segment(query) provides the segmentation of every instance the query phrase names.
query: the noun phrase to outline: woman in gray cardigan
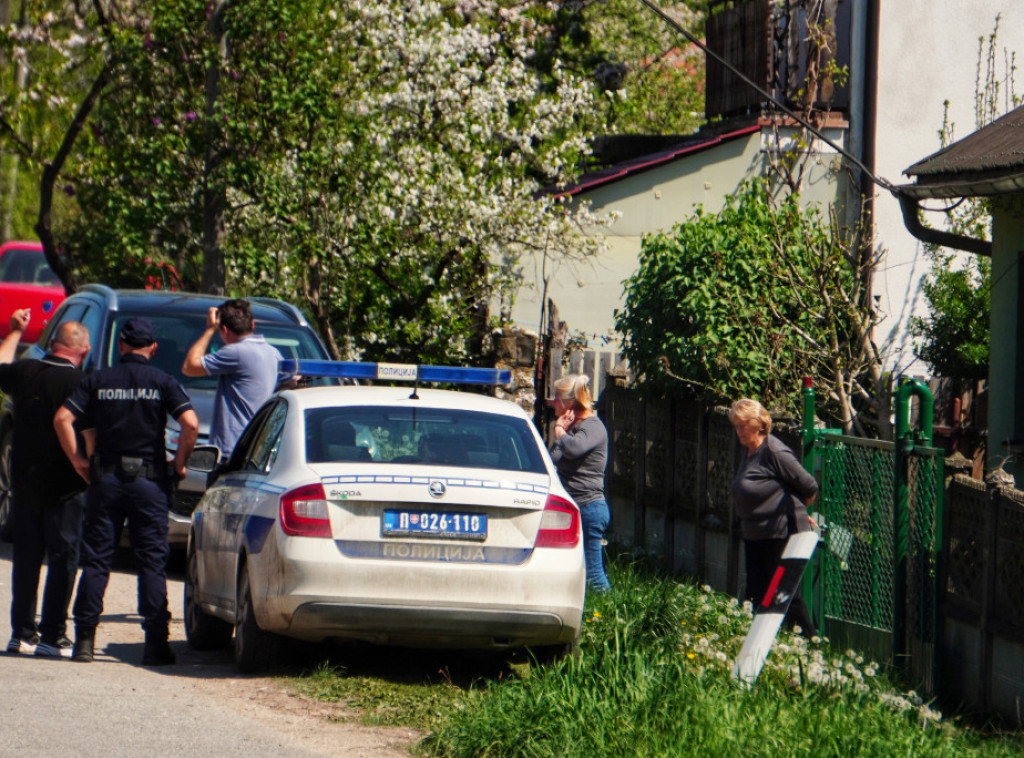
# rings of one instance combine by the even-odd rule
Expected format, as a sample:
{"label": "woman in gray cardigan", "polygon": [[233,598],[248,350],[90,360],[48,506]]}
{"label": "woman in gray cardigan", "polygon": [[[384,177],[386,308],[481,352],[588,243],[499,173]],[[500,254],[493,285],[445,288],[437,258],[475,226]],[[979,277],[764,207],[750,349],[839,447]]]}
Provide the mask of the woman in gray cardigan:
{"label": "woman in gray cardigan", "polygon": [[608,443],[607,431],[593,410],[593,401],[588,388],[589,378],[584,375],[568,375],[554,382],[554,409],[557,416],[550,452],[563,485],[580,509],[586,568],[587,585],[599,592],[610,590],[610,585],[604,570],[602,544],[604,535],[610,520],[610,513],[604,490],[604,483]]}
{"label": "woman in gray cardigan", "polygon": [[[745,452],[732,483],[731,491],[744,542],[747,579],[745,597],[757,605],[763,598],[790,535],[809,530],[811,525],[806,506],[812,502],[818,491],[818,483],[803,467],[792,450],[771,433],[771,416],[757,400],[741,399],[732,404],[728,417]],[[808,637],[816,635],[815,626],[798,592],[793,598],[786,617],[788,626],[798,626],[801,633]]]}

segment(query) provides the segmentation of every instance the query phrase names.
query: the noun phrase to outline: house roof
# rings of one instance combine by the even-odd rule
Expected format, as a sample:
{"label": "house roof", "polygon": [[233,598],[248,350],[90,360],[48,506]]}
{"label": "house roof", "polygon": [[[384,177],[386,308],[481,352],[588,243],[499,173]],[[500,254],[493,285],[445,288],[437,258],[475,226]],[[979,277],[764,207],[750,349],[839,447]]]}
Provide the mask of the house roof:
{"label": "house roof", "polygon": [[903,174],[917,178],[916,183],[900,186],[899,191],[915,198],[985,196],[1024,191],[1024,106],[1017,108],[979,130],[908,167]]}
{"label": "house roof", "polygon": [[582,176],[578,182],[554,193],[556,197],[573,196],[665,164],[683,157],[688,156],[751,134],[759,131],[761,127],[757,124],[710,137],[702,137],[687,141],[661,151],[638,157]]}

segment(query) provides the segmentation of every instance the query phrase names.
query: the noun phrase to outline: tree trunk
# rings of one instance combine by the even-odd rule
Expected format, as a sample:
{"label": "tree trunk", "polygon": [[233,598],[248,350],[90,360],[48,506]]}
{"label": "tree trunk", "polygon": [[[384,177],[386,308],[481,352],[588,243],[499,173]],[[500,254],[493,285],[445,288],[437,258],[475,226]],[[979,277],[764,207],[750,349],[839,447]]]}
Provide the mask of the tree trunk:
{"label": "tree trunk", "polygon": [[100,95],[110,81],[114,62],[108,58],[76,112],[53,159],[46,163],[43,170],[40,185],[39,213],[35,229],[39,239],[42,244],[47,262],[63,284],[68,293],[74,292],[77,286],[73,279],[73,268],[58,254],[52,232],[52,222],[51,215],[54,187],[61,170],[70,153],[72,147]]}
{"label": "tree trunk", "polygon": [[208,66],[205,93],[205,111],[207,134],[207,146],[204,158],[203,183],[203,219],[201,292],[224,296],[226,289],[226,270],[221,241],[223,236],[226,199],[223,187],[214,177],[220,163],[220,157],[214,142],[215,132],[212,125],[215,114],[215,106],[219,97],[219,86],[221,70],[226,63],[228,56],[226,33],[223,23],[223,15],[231,0],[224,0],[211,13],[208,30],[219,51],[217,59]]}

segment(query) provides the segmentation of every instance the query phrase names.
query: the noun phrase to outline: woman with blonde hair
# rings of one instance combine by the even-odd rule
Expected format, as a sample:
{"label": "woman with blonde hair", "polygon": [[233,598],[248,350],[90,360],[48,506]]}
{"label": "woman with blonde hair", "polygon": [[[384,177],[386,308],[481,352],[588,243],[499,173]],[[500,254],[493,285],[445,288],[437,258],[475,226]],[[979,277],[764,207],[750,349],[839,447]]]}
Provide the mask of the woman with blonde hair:
{"label": "woman with blonde hair", "polygon": [[[772,421],[766,409],[756,400],[745,398],[734,402],[729,411],[729,417],[744,453],[732,483],[731,490],[743,537],[747,579],[745,597],[757,605],[764,597],[790,534],[809,530],[811,525],[806,506],[812,502],[818,491],[818,483],[803,467],[791,449],[771,433]],[[792,600],[785,620],[791,626],[799,626],[801,633],[808,637],[816,635],[815,627],[798,593]]]}
{"label": "woman with blonde hair", "polygon": [[553,406],[557,416],[550,451],[563,485],[580,509],[586,562],[587,586],[602,592],[611,589],[603,565],[602,542],[611,517],[604,491],[604,480],[607,457],[608,436],[605,427],[593,411],[593,401],[588,387],[589,379],[586,375],[567,375],[554,382],[555,396]]}

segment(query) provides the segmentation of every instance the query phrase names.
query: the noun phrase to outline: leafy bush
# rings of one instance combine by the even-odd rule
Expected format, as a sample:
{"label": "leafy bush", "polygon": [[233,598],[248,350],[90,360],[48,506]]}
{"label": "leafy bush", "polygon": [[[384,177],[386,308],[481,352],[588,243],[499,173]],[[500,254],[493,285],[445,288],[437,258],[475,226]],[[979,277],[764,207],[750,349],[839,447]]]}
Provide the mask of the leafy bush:
{"label": "leafy bush", "polygon": [[858,311],[857,288],[859,275],[829,223],[815,207],[802,208],[797,195],[773,201],[760,181],[747,183],[716,215],[700,210],[667,233],[644,238],[638,272],[626,282],[625,307],[616,313],[616,329],[624,334],[623,351],[636,373],[656,389],[667,384],[665,367],[699,394],[724,399],[753,395],[770,407],[787,402],[806,375],[814,377],[827,398],[835,383],[848,381],[862,357],[855,354],[863,343],[856,329],[869,321]]}

